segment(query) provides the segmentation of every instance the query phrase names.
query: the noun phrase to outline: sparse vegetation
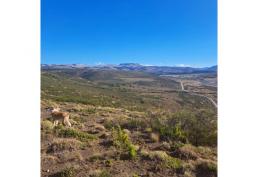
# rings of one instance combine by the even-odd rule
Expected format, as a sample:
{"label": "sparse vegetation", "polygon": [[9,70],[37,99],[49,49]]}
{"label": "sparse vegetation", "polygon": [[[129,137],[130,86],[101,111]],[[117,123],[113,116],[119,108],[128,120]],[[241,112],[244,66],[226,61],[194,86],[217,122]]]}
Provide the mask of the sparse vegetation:
{"label": "sparse vegetation", "polygon": [[89,176],[90,177],[112,177],[112,176],[108,170],[103,169],[103,170],[98,169],[93,171],[92,171]]}
{"label": "sparse vegetation", "polygon": [[[159,176],[184,176],[189,177],[200,176],[215,177],[217,173],[217,122],[216,111],[208,101],[202,98],[180,91],[180,83],[177,78],[185,79],[179,75],[175,77],[163,77],[141,73],[125,71],[109,71],[80,69],[43,70],[42,74],[41,103],[42,108],[41,131],[41,151],[42,177],[72,176],[108,177],[113,176],[131,176],[135,177],[144,175]],[[72,129],[60,124],[54,127],[46,108],[52,107],[59,107],[64,111],[69,112],[72,125]],[[213,99],[216,95],[216,89],[212,87],[190,85],[191,83],[202,82],[208,75],[198,79],[188,75],[185,88],[211,95]]]}
{"label": "sparse vegetation", "polygon": [[196,166],[197,174],[201,176],[205,175],[206,173],[206,176],[217,176],[217,164],[213,163],[214,162],[205,161],[201,161],[199,162],[198,162]]}
{"label": "sparse vegetation", "polygon": [[84,109],[83,112],[86,113],[92,114],[96,113],[97,109],[94,107],[92,108]]}
{"label": "sparse vegetation", "polygon": [[148,158],[152,160],[155,160],[156,159],[161,161],[161,165],[162,165],[168,168],[177,169],[182,168],[182,162],[178,159],[170,156],[164,151],[141,151],[141,155],[146,158]]}
{"label": "sparse vegetation", "polygon": [[51,144],[47,150],[48,153],[53,152],[58,152],[67,150],[68,151],[72,151],[81,149],[86,145],[80,141],[79,141],[75,139],[55,139],[52,144]]}
{"label": "sparse vegetation", "polygon": [[91,161],[105,160],[105,156],[104,158],[103,154],[97,153],[93,154],[89,159]]}
{"label": "sparse vegetation", "polygon": [[186,133],[182,130],[180,125],[179,124],[171,125],[166,122],[168,121],[163,122],[159,121],[161,120],[157,118],[158,119],[153,120],[152,123],[152,129],[155,131],[159,132],[160,135],[163,140],[167,140],[180,141],[184,143],[188,142],[187,141]]}
{"label": "sparse vegetation", "polygon": [[127,122],[122,125],[122,127],[129,129],[143,129],[147,127],[147,125],[146,121],[140,119],[132,118],[134,119],[129,119]]}
{"label": "sparse vegetation", "polygon": [[55,129],[55,131],[59,137],[72,138],[70,137],[75,138],[83,142],[90,140],[96,139],[97,138],[93,135],[91,135],[87,133],[74,128],[66,128],[62,126],[57,126]]}
{"label": "sparse vegetation", "polygon": [[159,132],[161,136],[161,138],[166,140],[181,141],[182,143],[186,143],[190,141],[193,144],[197,146],[200,145],[208,145],[215,146],[217,143],[217,124],[215,120],[214,115],[210,112],[206,110],[201,110],[195,113],[184,111],[177,112],[171,115],[172,116],[165,120],[158,119],[160,118],[156,118],[151,122],[152,126],[152,129]]}
{"label": "sparse vegetation", "polygon": [[75,169],[73,167],[70,167],[66,168],[62,171],[61,172],[56,174],[56,177],[75,177],[76,175]]}
{"label": "sparse vegetation", "polygon": [[50,131],[54,128],[54,126],[52,122],[48,120],[45,120],[41,122],[41,130]]}

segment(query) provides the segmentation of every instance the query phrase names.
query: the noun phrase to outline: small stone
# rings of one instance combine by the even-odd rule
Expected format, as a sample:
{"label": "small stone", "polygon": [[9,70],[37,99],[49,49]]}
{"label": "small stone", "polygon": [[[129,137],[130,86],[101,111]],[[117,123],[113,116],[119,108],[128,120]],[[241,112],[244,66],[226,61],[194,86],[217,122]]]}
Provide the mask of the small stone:
{"label": "small stone", "polygon": [[131,133],[130,130],[126,129],[123,129],[124,132],[128,135],[132,134]]}
{"label": "small stone", "polygon": [[101,135],[100,134],[100,138],[106,138],[110,136],[110,134],[106,132],[104,133]]}
{"label": "small stone", "polygon": [[94,125],[95,129],[96,129],[100,131],[104,131],[105,129],[106,128],[102,125],[100,124],[96,124]]}

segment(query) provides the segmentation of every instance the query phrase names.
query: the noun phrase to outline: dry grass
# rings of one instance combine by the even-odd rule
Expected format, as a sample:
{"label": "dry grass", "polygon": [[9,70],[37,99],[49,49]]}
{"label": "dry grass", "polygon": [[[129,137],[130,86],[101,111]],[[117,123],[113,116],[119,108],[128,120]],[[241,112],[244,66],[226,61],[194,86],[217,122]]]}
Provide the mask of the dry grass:
{"label": "dry grass", "polygon": [[47,152],[51,152],[55,153],[53,152],[68,151],[73,151],[81,149],[84,145],[84,143],[82,143],[82,142],[75,139],[70,139],[56,138],[58,139],[54,139],[52,143],[49,147]]}
{"label": "dry grass", "polygon": [[181,160],[178,159],[170,156],[164,151],[153,151],[141,150],[140,154],[145,158],[147,158],[151,160],[157,160],[161,161],[161,165],[166,167],[169,168],[176,169],[183,168],[183,164],[182,164]]}
{"label": "dry grass", "polygon": [[[105,106],[95,106],[84,104],[61,102],[57,103],[61,109],[70,112],[73,123],[73,128],[67,128],[60,126],[53,128],[53,122],[44,119],[41,123],[44,144],[42,152],[42,159],[49,163],[43,166],[45,173],[47,168],[52,171],[45,175],[53,175],[52,166],[60,170],[68,164],[79,164],[83,166],[80,170],[80,176],[88,176],[93,169],[101,169],[92,176],[103,176],[114,175],[113,171],[106,173],[102,170],[116,167],[124,171],[117,172],[121,175],[127,176],[140,173],[136,172],[135,165],[140,166],[143,171],[147,171],[155,166],[155,175],[160,176],[179,175],[189,177],[195,177],[201,174],[206,173],[213,177],[216,171],[216,149],[209,147],[199,147],[184,143],[179,141],[162,138],[162,134],[153,128],[150,121],[153,117],[165,121],[173,115],[160,109],[152,110],[155,113],[132,111],[127,110],[127,108],[114,108]],[[92,141],[87,141],[92,139],[88,137],[90,130],[98,130],[95,136],[96,140]],[[112,128],[119,125],[123,128],[119,130],[114,130],[112,135]],[[49,103],[44,102],[44,107],[55,102]],[[95,154],[92,154],[92,149],[94,149]],[[65,165],[60,168],[60,164]],[[125,167],[121,168],[120,164]],[[85,172],[86,168],[89,171]]]}
{"label": "dry grass", "polygon": [[205,176],[203,175],[210,176],[215,176],[213,177],[217,176],[217,163],[213,162],[209,160],[200,159],[198,160],[197,160],[195,164],[196,164],[196,165],[195,169],[196,167],[197,175],[200,176]]}
{"label": "dry grass", "polygon": [[155,133],[150,133],[150,139],[154,142],[159,142],[160,138],[159,134]]}

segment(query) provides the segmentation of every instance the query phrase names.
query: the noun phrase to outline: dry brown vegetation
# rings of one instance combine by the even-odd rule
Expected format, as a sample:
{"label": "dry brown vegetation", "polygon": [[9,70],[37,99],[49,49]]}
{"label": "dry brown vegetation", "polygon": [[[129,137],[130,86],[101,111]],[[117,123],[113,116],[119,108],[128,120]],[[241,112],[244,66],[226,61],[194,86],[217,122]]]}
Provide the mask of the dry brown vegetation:
{"label": "dry brown vegetation", "polygon": [[[160,140],[159,133],[154,131],[155,127],[151,128],[150,119],[148,119],[148,114],[144,113],[137,114],[137,112],[107,107],[98,107],[96,112],[85,115],[83,110],[88,110],[91,106],[80,104],[65,103],[59,106],[63,109],[74,109],[71,113],[71,120],[73,120],[73,128],[68,128],[61,125],[54,127],[52,122],[47,117],[43,118],[41,123],[42,133],[42,143],[41,147],[42,157],[42,176],[58,175],[62,172],[63,164],[69,167],[77,166],[76,170],[72,173],[75,176],[89,176],[90,172],[94,174],[101,173],[93,170],[100,170],[112,176],[122,176],[126,174],[129,176],[137,175],[148,176],[171,176],[175,175],[180,176],[188,175],[195,176],[200,173],[209,173],[211,177],[216,175],[216,147],[194,146],[178,140],[166,139],[164,134]],[[131,116],[137,115],[142,122],[138,124],[133,122]],[[102,112],[108,112],[111,114],[102,114]],[[46,106],[48,102],[42,101]],[[44,111],[44,105],[41,110]]]}
{"label": "dry brown vegetation", "polygon": [[[193,98],[186,94],[178,91],[165,92],[169,89],[162,79],[156,86],[152,83],[158,78],[147,76],[141,82],[139,73],[136,79],[119,76],[120,81],[97,80],[94,76],[90,75],[91,81],[84,78],[69,77],[50,72],[43,75],[41,109],[41,177],[95,177],[152,177],[170,176],[187,177],[217,177],[217,126],[216,111],[211,105],[200,98]],[[53,126],[53,121],[46,109],[51,106],[60,107],[62,111],[66,111],[70,113],[71,128],[63,125]],[[177,82],[167,83],[169,87]],[[62,82],[61,92],[57,92]],[[97,78],[104,78],[102,74]],[[208,104],[202,106],[201,102]],[[178,85],[172,89],[178,89]]]}

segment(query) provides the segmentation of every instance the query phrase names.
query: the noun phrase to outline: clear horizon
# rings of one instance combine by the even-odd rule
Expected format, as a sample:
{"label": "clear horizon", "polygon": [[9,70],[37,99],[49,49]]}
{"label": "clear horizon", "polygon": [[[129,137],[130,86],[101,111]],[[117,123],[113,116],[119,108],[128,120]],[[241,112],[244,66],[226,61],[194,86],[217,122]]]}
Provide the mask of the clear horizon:
{"label": "clear horizon", "polygon": [[96,65],[101,64],[140,63],[144,65],[206,67],[217,65],[217,4],[216,0],[197,0],[193,2],[192,0],[179,1],[137,0],[97,0],[93,1],[87,0],[76,0],[72,1],[62,0],[41,0],[41,64],[79,64]]}
{"label": "clear horizon", "polygon": [[[123,63],[119,63],[117,64],[109,63],[99,63],[95,64],[79,63],[41,63],[41,65],[80,65],[93,66],[112,65],[127,64],[132,64],[130,63],[132,62],[127,62]],[[210,67],[217,66],[217,64],[208,66],[194,66],[181,64],[177,65],[156,65],[146,64],[136,63],[132,63],[133,64],[138,64],[144,66],[153,66],[168,67],[186,67],[201,68]]]}

